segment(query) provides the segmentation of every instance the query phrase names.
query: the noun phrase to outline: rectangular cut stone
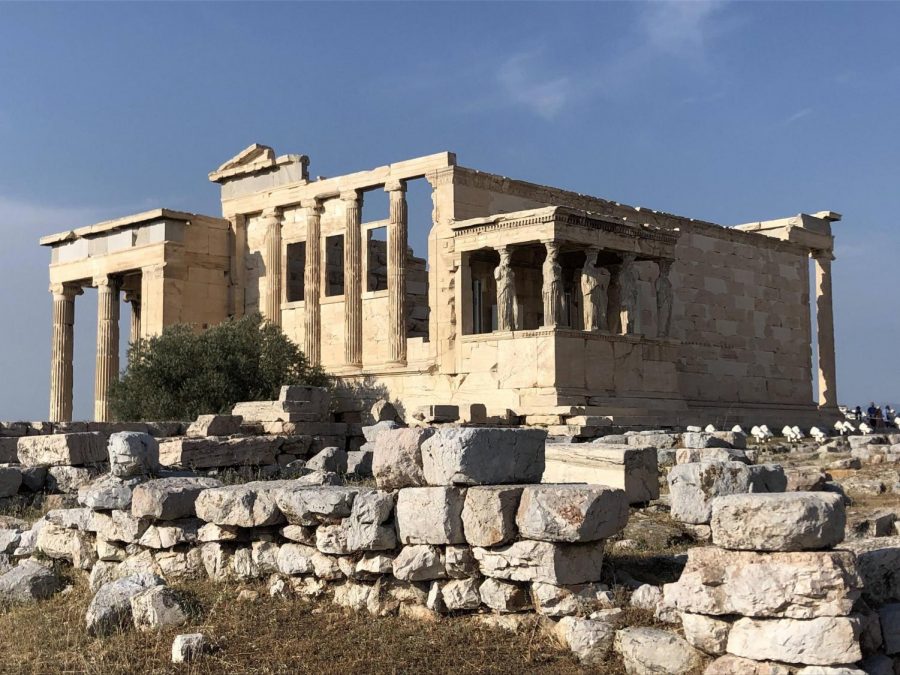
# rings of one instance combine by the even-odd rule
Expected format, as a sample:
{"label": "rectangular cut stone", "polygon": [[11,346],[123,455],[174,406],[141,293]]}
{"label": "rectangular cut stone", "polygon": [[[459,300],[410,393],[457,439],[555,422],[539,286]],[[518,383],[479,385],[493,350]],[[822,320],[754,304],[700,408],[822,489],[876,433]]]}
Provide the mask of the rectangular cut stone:
{"label": "rectangular cut stone", "polygon": [[545,470],[541,481],[547,483],[582,482],[598,485],[606,485],[624,490],[630,504],[644,503],[659,498],[659,487],[657,453],[653,447],[625,447],[616,444],[604,445],[592,442],[591,444],[549,445],[545,453]]}
{"label": "rectangular cut stone", "polygon": [[173,466],[189,468],[208,468],[234,466],[249,466],[274,464],[279,450],[284,442],[282,437],[251,436],[234,438],[217,437],[165,439],[160,442],[160,463],[165,466]]}
{"label": "rectangular cut stone", "polygon": [[191,437],[228,436],[240,433],[240,429],[243,419],[242,417],[233,415],[201,415],[186,429],[186,436]]}
{"label": "rectangular cut stone", "polygon": [[545,484],[524,487],[516,517],[516,523],[521,537],[535,540],[572,543],[596,541],[608,538],[622,530],[628,522],[628,503],[623,490],[600,485],[563,484],[559,485]]}
{"label": "rectangular cut stone", "polygon": [[599,580],[603,555],[603,542],[595,542],[584,544],[563,544],[539,541],[522,540],[501,548],[489,548],[475,547],[473,551],[482,575],[489,577],[517,581],[542,582],[557,585],[580,584]]}
{"label": "rectangular cut stone", "polygon": [[315,525],[321,522],[338,520],[351,515],[354,499],[361,489],[339,486],[307,486],[289,481],[282,481],[285,485],[277,491],[276,500],[279,508],[290,524],[309,526]]}
{"label": "rectangular cut stone", "polygon": [[858,617],[820,617],[812,619],[763,619],[741,618],[734,623],[728,637],[727,652],[734,655],[760,661],[770,660],[794,664],[817,665],[848,664],[862,659],[859,641],[861,622]]}
{"label": "rectangular cut stone", "polygon": [[461,485],[532,483],[539,482],[545,467],[544,448],[546,437],[546,431],[531,429],[468,428],[439,428],[436,433],[421,445],[424,476],[429,485]]}
{"label": "rectangular cut stone", "polygon": [[158,520],[173,520],[195,516],[195,502],[199,494],[206,489],[222,487],[221,482],[212,478],[200,477],[172,477],[148,481],[135,487],[132,493],[131,510],[133,517],[146,517]]}
{"label": "rectangular cut stone", "polygon": [[246,424],[277,422],[320,422],[325,421],[325,417],[318,406],[305,402],[283,401],[254,401],[237,403],[232,410],[233,415],[242,417]]}
{"label": "rectangular cut stone", "polygon": [[668,476],[671,505],[671,514],[674,519],[691,524],[700,524],[709,523],[712,513],[712,500],[718,496],[754,492],[782,492],[786,485],[783,470],[776,465],[761,465],[751,467],[739,462],[704,461],[677,465],[670,470]]}
{"label": "rectangular cut stone", "polygon": [[805,619],[823,616],[848,616],[855,601],[860,597],[862,582],[856,570],[855,557],[850,551],[785,552],[763,553],[748,551],[731,551],[713,547],[689,548],[687,563],[678,581],[664,587],[665,604],[683,612],[717,616],[734,614],[751,617],[779,617]]}
{"label": "rectangular cut stone", "polygon": [[457,544],[464,543],[462,513],[466,490],[441,486],[435,487],[406,488],[399,491],[395,512],[396,524],[399,540],[404,544]]}
{"label": "rectangular cut stone", "polygon": [[515,539],[518,531],[515,520],[522,490],[522,486],[474,486],[467,489],[462,514],[463,527],[466,541],[473,546],[489,547],[505,544]]}
{"label": "rectangular cut stone", "polygon": [[98,432],[85,432],[79,433],[19,437],[17,445],[18,460],[24,466],[76,466],[99,463],[107,460],[107,437]]}
{"label": "rectangular cut stone", "polygon": [[18,437],[0,437],[0,463],[18,463]]}
{"label": "rectangular cut stone", "polygon": [[772,494],[736,494],[719,497],[713,500],[711,526],[713,543],[720,547],[741,550],[780,551],[792,551],[830,548],[843,541],[846,522],[846,515],[842,496],[834,493],[824,492],[809,493],[799,492]]}
{"label": "rectangular cut stone", "polygon": [[196,514],[202,520],[222,526],[255,527],[280,524],[285,520],[276,503],[276,493],[287,485],[293,485],[295,481],[256,481],[244,484],[208,489],[200,492],[195,501]]}

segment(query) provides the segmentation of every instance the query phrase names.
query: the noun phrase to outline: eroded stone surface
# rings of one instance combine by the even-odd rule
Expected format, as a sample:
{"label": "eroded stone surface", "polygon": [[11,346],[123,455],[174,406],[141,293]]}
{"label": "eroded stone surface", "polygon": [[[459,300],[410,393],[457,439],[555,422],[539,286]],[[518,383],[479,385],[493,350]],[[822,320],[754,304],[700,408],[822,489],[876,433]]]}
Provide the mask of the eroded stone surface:
{"label": "eroded stone surface", "polygon": [[857,617],[820,617],[806,620],[798,619],[762,619],[740,618],[732,625],[727,644],[727,653],[760,661],[772,660],[794,664],[823,665],[854,663],[862,658],[859,642],[861,623]]}
{"label": "eroded stone surface", "polygon": [[600,570],[603,557],[603,543],[566,544],[538,541],[521,540],[504,547],[490,549],[475,547],[473,551],[481,572],[484,576],[517,581],[537,581],[557,585],[579,584],[600,579]]}
{"label": "eroded stone surface", "polygon": [[439,429],[421,445],[424,477],[429,485],[475,485],[492,484],[535,483],[540,481],[545,467],[544,455],[545,431],[534,429],[517,429],[449,427]]}
{"label": "eroded stone surface", "polygon": [[466,490],[457,488],[440,486],[435,487],[407,488],[399,491],[396,508],[396,525],[400,541],[405,544],[457,544],[464,543],[462,513]]}
{"label": "eroded stone surface", "polygon": [[213,478],[199,477],[172,477],[152,480],[137,486],[134,490],[131,502],[131,514],[136,517],[146,517],[158,520],[172,520],[196,516],[195,503],[197,498],[203,490],[221,487],[221,482]]}
{"label": "eroded stone surface", "polygon": [[607,538],[623,530],[628,518],[628,503],[624,491],[604,486],[563,484],[526,486],[522,492],[516,518],[520,536],[527,539],[562,542],[589,542]]}

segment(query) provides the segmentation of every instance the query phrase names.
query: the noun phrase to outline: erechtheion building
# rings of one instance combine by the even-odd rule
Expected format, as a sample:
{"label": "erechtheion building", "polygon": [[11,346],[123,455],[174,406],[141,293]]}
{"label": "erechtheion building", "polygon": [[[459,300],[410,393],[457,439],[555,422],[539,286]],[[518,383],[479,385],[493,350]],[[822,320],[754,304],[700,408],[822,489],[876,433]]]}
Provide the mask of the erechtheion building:
{"label": "erechtheion building", "polygon": [[[343,380],[352,396],[374,391],[410,409],[429,404],[484,405],[489,416],[515,415],[532,424],[589,424],[600,419],[627,426],[778,420],[809,421],[837,411],[831,288],[832,223],[841,217],[832,211],[727,227],[498,176],[459,166],[453,153],[441,153],[337,177],[310,179],[305,155],[276,156],[271,148],[254,144],[209,175],[221,188],[222,218],[159,209],[42,238],[41,244],[51,248],[50,282],[54,305],[50,420],[71,419],[73,322],[77,297],[85,287],[96,287],[99,304],[95,410],[97,420],[109,418],[107,392],[118,371],[119,302],[132,303],[131,336],[149,336],[178,321],[203,327],[257,310],[303,347],[309,358]],[[408,222],[407,183],[422,179],[430,186],[433,203],[431,222]],[[389,218],[366,223],[362,205],[372,191],[388,192]],[[416,257],[407,244],[410,227],[429,229],[427,257]],[[811,329],[810,258],[815,269],[815,337]],[[818,378],[818,401],[813,400],[813,374]]]}

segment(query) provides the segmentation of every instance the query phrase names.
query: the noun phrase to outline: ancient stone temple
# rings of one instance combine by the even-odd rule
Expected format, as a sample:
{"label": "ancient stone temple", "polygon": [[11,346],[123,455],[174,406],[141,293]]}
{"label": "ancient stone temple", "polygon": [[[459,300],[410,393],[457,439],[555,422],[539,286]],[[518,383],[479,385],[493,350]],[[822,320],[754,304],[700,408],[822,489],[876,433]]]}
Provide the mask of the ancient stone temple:
{"label": "ancient stone temple", "polygon": [[[159,209],[50,236],[40,242],[51,249],[50,281],[54,304],[50,419],[68,420],[72,411],[72,345],[76,298],[86,287],[96,287],[99,304],[95,418],[108,418],[107,392],[118,371],[119,302],[132,303],[131,336],[149,336],[178,321],[203,327],[254,311],[280,326],[311,358],[341,379],[346,406],[386,396],[408,411],[422,405],[457,404],[466,420],[470,406],[506,420],[512,415],[532,424],[651,426],[708,423],[808,423],[837,412],[830,268],[834,250],[830,224],[841,217],[829,211],[730,228],[460,167],[452,153],[440,153],[341,176],[311,179],[305,155],[277,156],[271,148],[254,144],[208,176],[221,186],[222,218]],[[407,184],[426,180],[434,203],[430,221],[408,218]],[[388,218],[367,222],[362,205],[375,191],[388,193]],[[429,232],[427,257],[416,257],[408,244],[409,230]],[[815,335],[811,334],[810,264],[815,267]],[[818,379],[818,400],[814,400],[813,377]]]}

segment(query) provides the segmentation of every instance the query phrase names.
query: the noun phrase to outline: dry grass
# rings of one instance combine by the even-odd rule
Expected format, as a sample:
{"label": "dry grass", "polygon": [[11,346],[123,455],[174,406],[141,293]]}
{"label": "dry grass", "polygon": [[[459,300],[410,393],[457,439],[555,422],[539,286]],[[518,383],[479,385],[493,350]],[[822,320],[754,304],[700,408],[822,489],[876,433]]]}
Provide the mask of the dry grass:
{"label": "dry grass", "polygon": [[[571,654],[557,646],[537,627],[519,635],[486,628],[465,617],[448,618],[432,625],[395,617],[377,618],[339,608],[328,601],[312,602],[298,599],[278,600],[269,598],[261,586],[258,601],[236,601],[239,589],[248,587],[204,581],[175,587],[186,595],[195,612],[188,626],[144,633],[129,629],[103,639],[90,638],[84,630],[84,615],[91,596],[83,578],[79,577],[69,593],[34,605],[16,607],[0,616],[0,673],[214,673],[340,673],[353,672],[380,673],[434,672],[497,673],[585,673]],[[175,666],[170,663],[171,643],[176,633],[205,632],[220,648],[192,665]],[[622,673],[621,664],[612,660],[606,673]]]}

